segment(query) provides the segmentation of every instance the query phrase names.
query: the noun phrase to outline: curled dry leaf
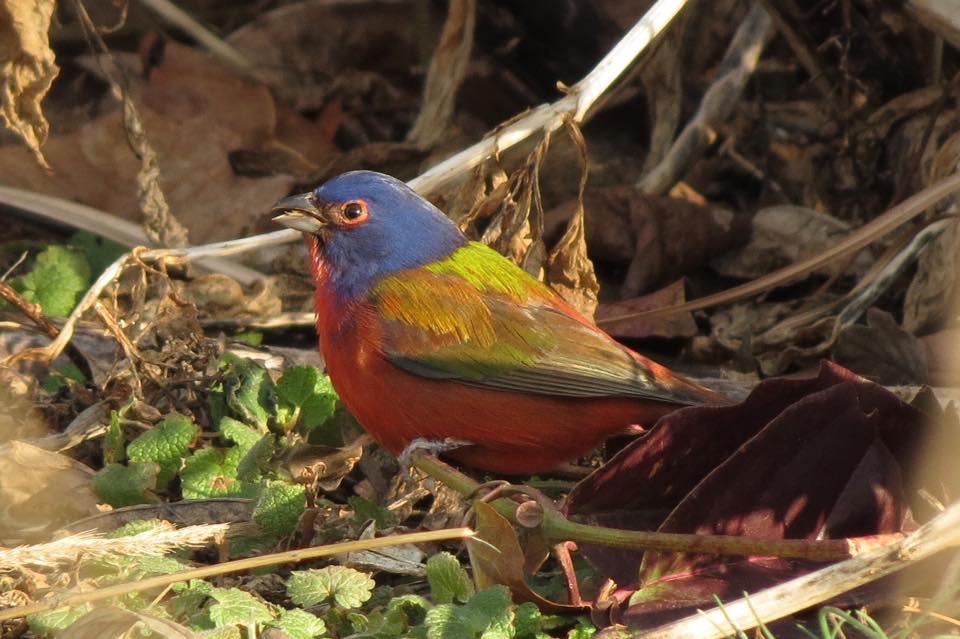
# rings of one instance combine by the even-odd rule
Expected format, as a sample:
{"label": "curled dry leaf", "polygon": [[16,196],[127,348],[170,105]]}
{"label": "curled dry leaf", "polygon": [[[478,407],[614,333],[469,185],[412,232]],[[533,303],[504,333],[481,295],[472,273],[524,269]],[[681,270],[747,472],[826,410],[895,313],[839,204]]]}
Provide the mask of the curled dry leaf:
{"label": "curled dry leaf", "polygon": [[0,509],[0,544],[5,545],[48,540],[51,532],[72,521],[96,513],[98,500],[92,489],[93,470],[85,465],[59,453],[55,453],[18,441],[12,441],[0,447]]}
{"label": "curled dry leaf", "polygon": [[541,611],[552,613],[582,611],[582,607],[550,601],[537,593],[528,585],[524,574],[525,556],[516,532],[510,522],[487,503],[480,501],[475,501],[474,508],[476,519],[475,527],[476,535],[466,540],[467,547],[476,585],[480,590],[498,584],[507,586],[511,591],[516,601],[535,603]]}
{"label": "curled dry leaf", "polygon": [[[628,185],[586,191],[584,198],[586,217],[586,243],[594,260],[629,265],[620,296],[630,297],[651,291],[696,269],[712,258],[743,242],[749,234],[747,217],[724,209],[696,205],[684,200],[660,196],[648,196]],[[549,211],[545,217],[545,233],[548,238],[556,235],[560,227],[576,210],[575,199]]]}
{"label": "curled dry leaf", "polygon": [[49,168],[41,148],[47,139],[49,125],[42,111],[41,104],[59,70],[55,62],[55,56],[50,47],[48,34],[52,16],[56,3],[52,0],[2,0],[0,4],[0,117],[8,128],[17,133],[24,141],[39,165],[44,169]]}

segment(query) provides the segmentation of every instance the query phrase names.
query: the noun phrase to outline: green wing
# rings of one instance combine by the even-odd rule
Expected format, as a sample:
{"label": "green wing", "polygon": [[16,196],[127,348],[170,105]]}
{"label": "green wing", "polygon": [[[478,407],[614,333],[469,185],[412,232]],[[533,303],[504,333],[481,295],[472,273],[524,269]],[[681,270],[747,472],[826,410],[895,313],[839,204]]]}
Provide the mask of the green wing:
{"label": "green wing", "polygon": [[379,312],[383,352],[392,363],[412,373],[429,378],[453,380],[494,389],[570,397],[638,397],[680,403],[699,403],[703,401],[681,382],[674,387],[670,380],[654,379],[655,374],[641,359],[589,324],[583,322],[556,306],[555,294],[500,255],[483,245],[471,243],[443,261],[423,268],[409,270],[381,281],[372,293],[371,300]]}

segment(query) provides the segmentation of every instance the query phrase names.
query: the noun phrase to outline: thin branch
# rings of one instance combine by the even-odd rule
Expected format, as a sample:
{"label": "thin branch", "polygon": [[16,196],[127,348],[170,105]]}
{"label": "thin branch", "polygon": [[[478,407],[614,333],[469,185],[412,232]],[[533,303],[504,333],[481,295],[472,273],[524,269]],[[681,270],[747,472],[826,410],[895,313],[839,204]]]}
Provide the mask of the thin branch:
{"label": "thin branch", "polygon": [[641,52],[663,31],[686,4],[686,0],[658,0],[587,76],[572,87],[567,95],[554,103],[541,105],[497,132],[435,166],[408,183],[415,190],[423,194],[433,193],[489,158],[544,130],[551,131],[561,127],[565,117],[571,116],[576,123],[582,122],[596,102],[634,62]]}
{"label": "thin branch", "polygon": [[658,194],[666,192],[679,178],[689,165],[692,159],[710,144],[716,136],[715,128],[728,119],[758,63],[760,55],[775,32],[770,17],[761,5],[755,5],[743,21],[731,41],[717,71],[717,77],[703,96],[698,112],[686,126],[662,161],[638,182],[637,188],[645,193]]}
{"label": "thin branch", "polygon": [[[131,248],[148,244],[149,241],[141,226],[89,206],[62,198],[7,186],[0,185],[0,203],[22,210],[31,215],[76,229],[87,231]],[[263,277],[262,273],[231,261],[214,258],[196,260],[198,265],[210,271],[227,275],[244,285],[249,285]],[[269,239],[262,244],[258,241],[251,246],[251,250],[272,243]],[[301,235],[295,232],[296,239]]]}

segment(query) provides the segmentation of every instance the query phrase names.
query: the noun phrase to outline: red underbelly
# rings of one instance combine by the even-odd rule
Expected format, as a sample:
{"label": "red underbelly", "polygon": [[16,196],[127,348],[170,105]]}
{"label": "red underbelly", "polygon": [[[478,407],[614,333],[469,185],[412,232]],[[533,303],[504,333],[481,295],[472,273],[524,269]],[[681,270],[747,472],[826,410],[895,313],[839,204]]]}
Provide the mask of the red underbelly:
{"label": "red underbelly", "polygon": [[649,424],[676,407],[624,398],[571,398],[493,390],[456,382],[418,377],[393,365],[374,349],[340,344],[330,353],[324,352],[332,381],[346,406],[377,441],[396,455],[414,439],[441,440],[448,438],[469,441],[474,445],[451,452],[448,456],[467,465],[493,472],[512,474],[543,472],[590,451],[607,437],[635,424]]}

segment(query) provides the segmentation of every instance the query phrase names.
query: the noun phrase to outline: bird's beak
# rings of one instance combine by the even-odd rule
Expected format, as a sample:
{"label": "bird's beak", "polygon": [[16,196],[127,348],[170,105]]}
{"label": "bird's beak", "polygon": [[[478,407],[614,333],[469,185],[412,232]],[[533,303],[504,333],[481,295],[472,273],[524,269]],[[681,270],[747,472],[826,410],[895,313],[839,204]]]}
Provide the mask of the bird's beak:
{"label": "bird's beak", "polygon": [[286,197],[272,207],[273,219],[276,223],[307,233],[316,234],[329,224],[322,210],[318,205],[311,192]]}

